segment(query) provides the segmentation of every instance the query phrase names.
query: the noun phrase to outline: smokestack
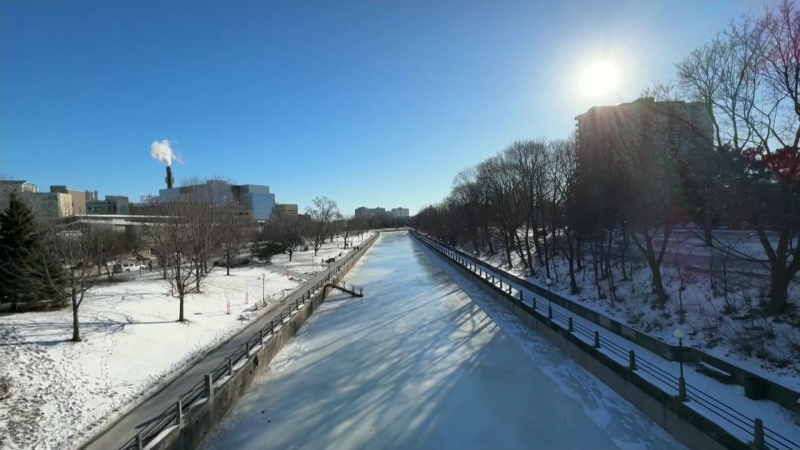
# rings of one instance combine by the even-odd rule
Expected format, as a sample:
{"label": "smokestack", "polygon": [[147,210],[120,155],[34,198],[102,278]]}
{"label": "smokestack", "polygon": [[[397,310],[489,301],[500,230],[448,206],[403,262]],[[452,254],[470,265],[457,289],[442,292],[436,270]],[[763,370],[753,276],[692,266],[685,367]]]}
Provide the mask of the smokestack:
{"label": "smokestack", "polygon": [[166,177],[165,179],[168,190],[169,189],[173,188],[174,180],[172,173],[171,166],[167,165],[169,166],[166,166]]}

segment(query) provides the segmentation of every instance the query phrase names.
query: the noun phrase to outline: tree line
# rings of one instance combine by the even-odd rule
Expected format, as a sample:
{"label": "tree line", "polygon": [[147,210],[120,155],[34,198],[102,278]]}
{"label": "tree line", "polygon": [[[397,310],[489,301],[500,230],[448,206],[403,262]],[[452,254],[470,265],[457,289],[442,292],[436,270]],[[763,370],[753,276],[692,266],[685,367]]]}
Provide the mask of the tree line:
{"label": "tree line", "polygon": [[[593,267],[596,295],[614,301],[616,281],[611,266],[620,267],[623,281],[630,278],[630,252],[638,252],[650,270],[654,297],[663,307],[668,296],[660,273],[674,232],[679,226],[693,231],[714,252],[760,264],[771,274],[766,312],[781,313],[788,307],[788,287],[800,269],[800,38],[800,12],[792,1],[784,1],[757,14],[734,20],[711,41],[696,49],[677,65],[676,80],[656,83],[642,92],[645,100],[600,122],[587,121],[577,134],[565,139],[542,138],[515,142],[496,155],[458,174],[448,195],[441,203],[424,208],[413,220],[413,226],[452,244],[467,246],[477,252],[502,253],[508,266],[516,257],[532,275],[543,270],[548,278],[559,276],[553,257],[565,257],[571,291],[578,292],[574,273],[589,264]],[[717,238],[712,230],[724,227],[752,230],[758,238],[763,257],[736,248]]]}

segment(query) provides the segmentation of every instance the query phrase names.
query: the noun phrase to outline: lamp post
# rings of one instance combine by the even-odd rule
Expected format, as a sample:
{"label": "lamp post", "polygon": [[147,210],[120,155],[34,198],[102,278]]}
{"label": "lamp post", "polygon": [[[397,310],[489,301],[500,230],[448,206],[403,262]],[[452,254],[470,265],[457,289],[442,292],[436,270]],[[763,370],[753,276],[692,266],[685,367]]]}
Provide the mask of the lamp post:
{"label": "lamp post", "polygon": [[674,336],[679,339],[679,365],[680,369],[679,384],[679,390],[678,397],[681,402],[686,401],[686,395],[685,382],[683,370],[683,359],[682,340],[686,337],[687,333],[684,329],[680,328],[676,328],[674,332]]}

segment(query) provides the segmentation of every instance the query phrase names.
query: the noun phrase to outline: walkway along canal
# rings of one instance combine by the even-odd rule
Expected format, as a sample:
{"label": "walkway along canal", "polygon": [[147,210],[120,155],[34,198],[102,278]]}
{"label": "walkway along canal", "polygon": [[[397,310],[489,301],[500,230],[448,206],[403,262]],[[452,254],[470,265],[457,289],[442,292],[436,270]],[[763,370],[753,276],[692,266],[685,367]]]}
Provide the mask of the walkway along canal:
{"label": "walkway along canal", "polygon": [[272,362],[269,370],[257,379],[203,447],[209,450],[281,448],[394,449],[519,449],[542,448],[577,449],[679,449],[684,448],[659,427],[542,338],[520,324],[405,233],[386,233],[349,275],[346,280],[364,287],[364,298],[354,298],[347,294],[332,294]]}

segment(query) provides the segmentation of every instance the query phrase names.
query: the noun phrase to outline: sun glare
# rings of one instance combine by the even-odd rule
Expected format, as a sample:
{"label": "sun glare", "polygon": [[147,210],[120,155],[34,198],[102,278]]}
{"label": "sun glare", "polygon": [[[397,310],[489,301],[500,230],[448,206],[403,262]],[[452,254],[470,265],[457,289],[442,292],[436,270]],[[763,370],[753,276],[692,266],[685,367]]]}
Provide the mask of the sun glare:
{"label": "sun glare", "polygon": [[594,63],[584,69],[580,79],[580,88],[584,95],[591,96],[597,96],[606,94],[616,87],[617,81],[617,70],[614,64],[607,61]]}

